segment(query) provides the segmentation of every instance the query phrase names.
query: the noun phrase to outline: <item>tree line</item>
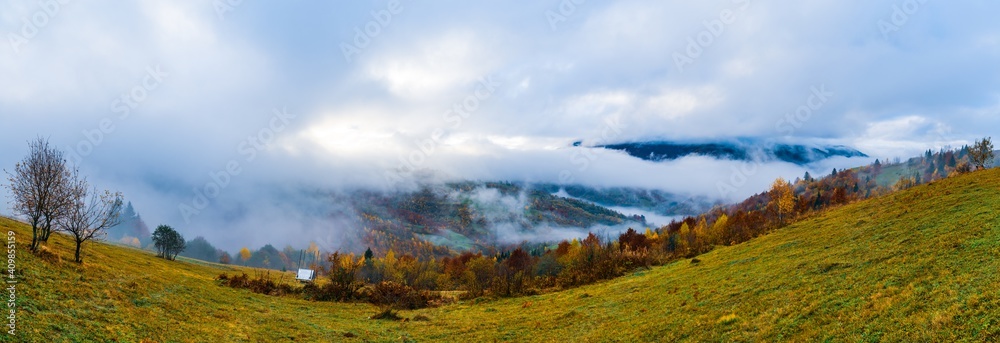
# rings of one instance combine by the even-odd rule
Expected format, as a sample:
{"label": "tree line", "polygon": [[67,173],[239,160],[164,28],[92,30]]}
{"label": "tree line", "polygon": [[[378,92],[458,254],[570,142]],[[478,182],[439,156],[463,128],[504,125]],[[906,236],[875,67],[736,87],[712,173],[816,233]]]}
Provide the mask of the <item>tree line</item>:
{"label": "tree line", "polygon": [[793,181],[777,178],[768,191],[752,196],[737,204],[718,207],[701,215],[688,217],[660,228],[640,232],[630,228],[615,239],[602,238],[592,233],[583,239],[566,240],[554,245],[525,243],[493,254],[467,252],[435,258],[425,250],[417,250],[420,255],[398,252],[393,248],[380,255],[369,249],[362,255],[337,252],[327,255],[324,263],[314,266],[328,279],[321,285],[308,285],[296,292],[309,299],[339,301],[369,301],[381,305],[394,298],[396,308],[409,308],[433,303],[439,298],[438,291],[462,291],[465,297],[494,296],[502,297],[532,294],[588,284],[621,276],[634,271],[688,258],[697,263],[696,257],[717,247],[739,244],[788,225],[805,215],[868,198],[880,196],[899,189],[899,183],[881,186],[877,180],[883,171],[893,168],[928,171],[933,163],[932,177],[921,180],[928,183],[936,178],[968,172],[973,168],[962,168],[963,164],[984,169],[992,163],[992,147],[986,138],[972,147],[929,154],[921,159],[897,163],[876,163],[855,169],[834,170],[825,177],[815,178],[808,173]]}

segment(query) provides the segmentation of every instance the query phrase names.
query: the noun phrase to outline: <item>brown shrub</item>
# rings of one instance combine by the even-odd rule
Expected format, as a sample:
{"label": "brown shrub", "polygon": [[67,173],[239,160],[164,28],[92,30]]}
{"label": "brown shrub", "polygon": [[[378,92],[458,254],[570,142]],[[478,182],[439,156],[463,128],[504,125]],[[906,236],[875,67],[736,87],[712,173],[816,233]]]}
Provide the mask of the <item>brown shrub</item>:
{"label": "brown shrub", "polygon": [[378,313],[369,318],[371,319],[376,320],[402,321],[400,320],[404,319],[398,315],[393,309],[389,308],[390,309],[384,309]]}
{"label": "brown shrub", "polygon": [[405,309],[410,310],[428,307],[433,302],[437,302],[442,300],[441,295],[427,291],[418,291],[408,286],[390,281],[386,281],[375,285],[371,290],[369,301],[374,304],[384,308],[393,309]]}
{"label": "brown shrub", "polygon": [[49,248],[43,245],[44,246],[40,246],[36,253],[39,258],[50,263],[55,264],[62,264],[62,259],[60,255]]}
{"label": "brown shrub", "polygon": [[355,282],[350,284],[338,283],[327,283],[322,286],[318,286],[314,283],[307,284],[303,287],[302,291],[307,300],[322,301],[347,301],[359,298],[360,283]]}
{"label": "brown shrub", "polygon": [[224,273],[216,278],[221,285],[233,288],[243,289],[247,289],[254,293],[277,296],[300,293],[290,285],[283,283],[274,281],[270,276],[269,272],[265,273],[259,273],[253,278],[249,277],[245,272],[238,275],[229,276]]}
{"label": "brown shrub", "polygon": [[956,168],[956,172],[959,174],[964,174],[968,173],[972,171],[972,169],[971,165],[966,162],[961,162]]}

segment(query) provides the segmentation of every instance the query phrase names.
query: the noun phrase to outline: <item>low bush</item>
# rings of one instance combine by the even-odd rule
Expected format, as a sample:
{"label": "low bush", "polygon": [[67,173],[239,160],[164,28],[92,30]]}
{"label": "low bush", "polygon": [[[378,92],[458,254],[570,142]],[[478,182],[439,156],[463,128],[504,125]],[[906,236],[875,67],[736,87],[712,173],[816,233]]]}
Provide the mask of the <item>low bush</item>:
{"label": "low bush", "polygon": [[356,284],[331,283],[327,283],[320,286],[310,282],[303,287],[302,292],[307,300],[320,301],[348,301],[358,299],[357,291],[360,287]]}
{"label": "low bush", "polygon": [[390,309],[384,309],[370,318],[374,320],[402,321],[404,319],[398,315],[393,309],[389,308]]}
{"label": "low bush", "polygon": [[442,302],[443,298],[439,294],[428,291],[419,291],[405,285],[390,281],[385,281],[372,286],[368,298],[370,302],[383,308],[393,309],[410,310],[428,307],[435,302]]}
{"label": "low bush", "polygon": [[62,260],[61,256],[46,246],[42,245],[35,254],[41,259],[53,264],[61,264]]}
{"label": "low bush", "polygon": [[276,281],[271,278],[269,272],[264,273],[258,273],[252,278],[245,273],[237,275],[230,276],[224,273],[216,278],[222,285],[234,288],[247,289],[254,293],[278,296],[294,294],[298,294],[300,291],[285,283],[281,282],[283,280]]}

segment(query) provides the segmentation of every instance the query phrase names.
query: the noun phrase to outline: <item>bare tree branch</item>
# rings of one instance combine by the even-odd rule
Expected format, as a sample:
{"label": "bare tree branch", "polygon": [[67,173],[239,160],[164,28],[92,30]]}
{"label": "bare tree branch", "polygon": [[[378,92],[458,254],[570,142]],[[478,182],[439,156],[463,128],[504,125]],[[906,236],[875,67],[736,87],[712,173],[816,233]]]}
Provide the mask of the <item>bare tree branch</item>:
{"label": "bare tree branch", "polygon": [[75,259],[78,263],[82,262],[81,251],[83,243],[95,239],[99,239],[105,236],[107,230],[121,222],[121,211],[123,207],[123,202],[121,194],[117,192],[113,193],[109,191],[100,192],[95,188],[91,189],[85,178],[80,178],[77,173],[74,173],[69,189],[70,205],[64,216],[60,217],[59,224],[59,229],[68,233],[73,237],[76,244]]}
{"label": "bare tree branch", "polygon": [[9,188],[13,202],[13,208],[14,212],[27,218],[28,222],[32,227],[32,236],[31,250],[36,251],[41,242],[46,242],[52,230],[53,225],[66,212],[69,205],[69,184],[71,173],[67,167],[63,152],[51,146],[45,138],[38,137],[35,141],[29,142],[29,154],[21,162],[16,165],[13,173],[8,172]]}

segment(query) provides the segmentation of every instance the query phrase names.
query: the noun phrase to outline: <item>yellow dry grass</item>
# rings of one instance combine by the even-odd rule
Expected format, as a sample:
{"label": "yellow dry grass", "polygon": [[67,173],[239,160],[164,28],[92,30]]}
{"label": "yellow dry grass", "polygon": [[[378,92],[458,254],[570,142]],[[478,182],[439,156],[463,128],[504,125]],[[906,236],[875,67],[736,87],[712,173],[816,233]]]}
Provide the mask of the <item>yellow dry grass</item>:
{"label": "yellow dry grass", "polygon": [[188,261],[168,262],[140,250],[95,243],[86,248],[84,265],[72,264],[70,240],[55,234],[44,259],[24,252],[24,243],[30,240],[30,227],[0,218],[0,230],[17,232],[20,278],[18,337],[0,335],[0,341],[79,342],[209,342],[450,341],[473,342],[498,341],[856,341],[1000,341],[1000,273],[1000,170],[989,170],[946,180],[831,210],[745,244],[720,248],[701,256],[699,265],[685,260],[602,283],[556,293],[513,299],[468,301],[439,308],[401,312],[407,318],[422,316],[419,321],[390,322],[367,319],[378,310],[367,304],[315,303],[288,297],[270,297],[216,285],[212,278],[235,267]]}

